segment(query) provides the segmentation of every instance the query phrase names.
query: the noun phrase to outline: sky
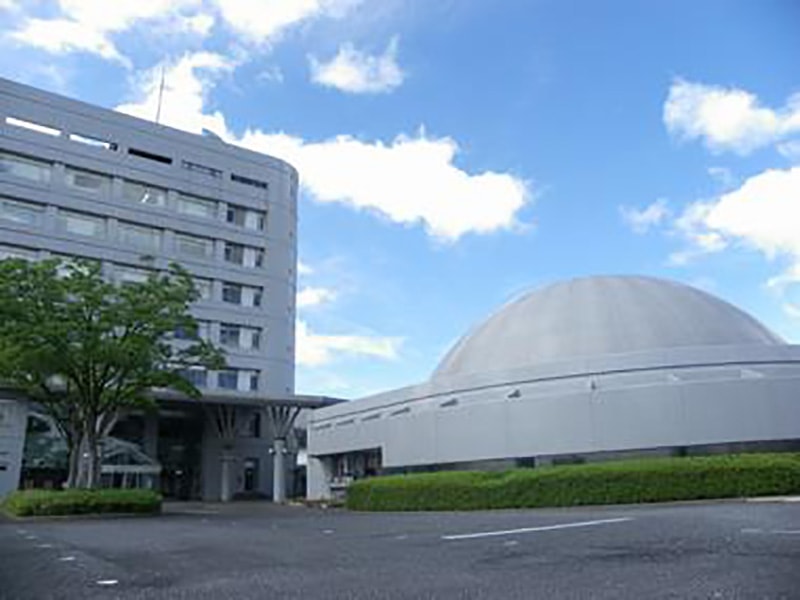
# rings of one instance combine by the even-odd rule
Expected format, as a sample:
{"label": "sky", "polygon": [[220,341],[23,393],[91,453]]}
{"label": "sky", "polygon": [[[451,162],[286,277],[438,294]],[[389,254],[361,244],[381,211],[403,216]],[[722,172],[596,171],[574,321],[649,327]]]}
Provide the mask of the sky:
{"label": "sky", "polygon": [[0,0],[0,76],[145,118],[154,120],[161,72],[166,80],[161,122],[197,133],[207,128],[231,143],[289,160],[301,173],[296,391],[352,398],[425,380],[449,347],[476,323],[520,293],[561,279],[598,274],[644,274],[686,282],[727,300],[750,312],[786,340],[800,344],[800,4],[794,0],[436,0]]}

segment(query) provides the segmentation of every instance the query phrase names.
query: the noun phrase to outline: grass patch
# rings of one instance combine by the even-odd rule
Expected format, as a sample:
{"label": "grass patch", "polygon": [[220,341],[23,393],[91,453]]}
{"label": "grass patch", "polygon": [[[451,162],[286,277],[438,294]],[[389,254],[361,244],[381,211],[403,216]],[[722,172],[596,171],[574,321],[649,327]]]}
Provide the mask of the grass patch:
{"label": "grass patch", "polygon": [[157,492],[151,490],[131,489],[109,489],[93,490],[71,489],[69,490],[34,490],[16,491],[7,496],[2,504],[2,509],[10,515],[19,517],[36,516],[76,515],[122,513],[149,514],[160,513],[162,498]]}
{"label": "grass patch", "polygon": [[613,462],[513,470],[501,472],[457,471],[378,477],[356,481],[348,487],[346,504],[349,509],[377,511],[470,510],[638,503],[791,494],[800,493],[800,453],[781,453],[628,460]]}

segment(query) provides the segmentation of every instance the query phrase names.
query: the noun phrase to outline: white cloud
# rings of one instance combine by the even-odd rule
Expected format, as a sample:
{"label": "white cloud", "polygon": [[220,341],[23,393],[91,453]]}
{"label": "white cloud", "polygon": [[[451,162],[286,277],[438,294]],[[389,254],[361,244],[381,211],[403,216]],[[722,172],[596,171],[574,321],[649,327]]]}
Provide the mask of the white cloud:
{"label": "white cloud", "polygon": [[298,261],[297,267],[297,271],[299,275],[303,276],[310,275],[314,272],[314,269],[309,265],[301,260],[302,261]]}
{"label": "white cloud", "polygon": [[416,136],[399,135],[389,144],[379,141],[364,141],[344,135],[318,142],[311,142],[283,133],[246,132],[240,142],[246,147],[285,158],[299,169],[303,186],[318,202],[339,203],[358,209],[374,210],[394,222],[411,225],[421,223],[432,236],[444,241],[454,241],[466,233],[485,233],[512,228],[517,224],[516,215],[530,197],[525,182],[509,174],[490,171],[472,174],[456,166],[454,160],[459,150],[457,143],[450,138],[429,137],[422,129]]}
{"label": "white cloud", "polygon": [[800,131],[800,94],[791,95],[783,108],[777,110],[762,106],[757,97],[751,93],[740,89],[694,83],[677,79],[671,86],[663,111],[664,123],[671,134],[686,140],[702,140],[709,149],[715,152],[730,151],[745,155],[759,148],[776,142],[793,133]]}
{"label": "white cloud", "polygon": [[619,209],[622,217],[626,224],[637,234],[645,234],[653,227],[657,226],[663,222],[670,214],[667,200],[662,198],[655,201],[643,209],[638,209],[622,205]]}
{"label": "white cloud", "polygon": [[367,335],[322,335],[311,331],[306,322],[298,320],[296,326],[296,359],[298,364],[302,366],[318,367],[327,364],[344,357],[358,356],[391,360],[397,358],[399,348],[402,342],[402,338]]}
{"label": "white cloud", "polygon": [[59,15],[51,19],[28,18],[18,30],[11,32],[11,37],[18,41],[53,53],[88,52],[109,60],[118,61],[130,67],[128,59],[122,56],[111,38],[112,34],[124,31],[143,21],[174,24],[176,30],[187,30],[207,33],[213,23],[212,17],[195,13],[201,5],[201,0],[143,0],[110,2],[106,0],[58,0]]}
{"label": "white cloud", "polygon": [[330,302],[336,299],[337,295],[335,291],[328,288],[318,287],[305,287],[297,293],[297,298],[296,302],[298,308],[308,308],[318,306],[323,303]]}
{"label": "white cloud", "polygon": [[135,101],[116,107],[118,111],[145,119],[154,120],[158,111],[159,93],[162,75],[162,67],[165,82],[160,114],[160,122],[171,126],[198,134],[207,129],[224,138],[230,138],[224,116],[219,112],[208,114],[203,111],[207,92],[214,80],[233,69],[235,65],[231,60],[218,54],[207,52],[186,54],[174,61],[158,66],[145,72],[137,80],[137,97]]}
{"label": "white cloud", "polygon": [[221,16],[230,28],[251,42],[260,43],[271,41],[289,27],[320,17],[340,17],[359,4],[362,0],[213,0]]}
{"label": "white cloud", "polygon": [[[724,194],[714,200],[692,203],[676,221],[676,228],[688,237],[694,247],[672,256],[673,264],[697,254],[720,251],[736,243],[763,253],[770,260],[781,258],[789,261],[790,265],[784,272],[768,280],[768,286],[781,292],[785,299],[791,287],[800,284],[800,206],[800,166],[783,170],[771,169],[750,177],[737,189]],[[785,306],[800,309],[797,305],[786,301]]]}
{"label": "white cloud", "polygon": [[392,91],[403,83],[405,76],[397,61],[398,40],[395,36],[390,42],[384,52],[379,55],[371,55],[358,50],[350,43],[342,45],[336,55],[330,61],[322,62],[313,56],[309,57],[312,81],[323,86],[330,87],[346,92],[355,93],[379,93]]}

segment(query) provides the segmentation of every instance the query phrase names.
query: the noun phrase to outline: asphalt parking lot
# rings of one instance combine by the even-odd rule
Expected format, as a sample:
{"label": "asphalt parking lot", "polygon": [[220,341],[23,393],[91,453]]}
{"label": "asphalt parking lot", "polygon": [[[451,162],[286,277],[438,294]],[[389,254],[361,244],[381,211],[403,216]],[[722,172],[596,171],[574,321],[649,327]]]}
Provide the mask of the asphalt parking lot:
{"label": "asphalt parking lot", "polygon": [[145,599],[390,598],[571,598],[737,598],[800,598],[800,501],[697,503],[643,506],[456,513],[373,514],[244,503],[224,506],[193,504],[171,505],[163,517],[0,522],[0,598],[12,600],[99,598]]}

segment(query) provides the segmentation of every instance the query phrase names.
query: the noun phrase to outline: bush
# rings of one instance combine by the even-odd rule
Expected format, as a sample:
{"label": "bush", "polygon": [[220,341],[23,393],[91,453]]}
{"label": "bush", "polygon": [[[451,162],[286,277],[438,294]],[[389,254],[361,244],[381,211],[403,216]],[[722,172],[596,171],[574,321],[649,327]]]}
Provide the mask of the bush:
{"label": "bush", "polygon": [[347,489],[347,507],[356,510],[388,511],[500,509],[655,502],[800,493],[800,454],[746,454],[718,456],[632,460],[613,462],[514,470],[503,472],[457,471],[378,477],[356,481]]}
{"label": "bush", "polygon": [[29,490],[13,492],[4,501],[2,507],[8,513],[15,516],[40,516],[120,513],[153,514],[160,512],[162,499],[160,495],[152,490],[132,489],[111,489],[93,490],[71,489],[69,490]]}

